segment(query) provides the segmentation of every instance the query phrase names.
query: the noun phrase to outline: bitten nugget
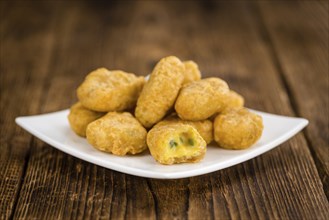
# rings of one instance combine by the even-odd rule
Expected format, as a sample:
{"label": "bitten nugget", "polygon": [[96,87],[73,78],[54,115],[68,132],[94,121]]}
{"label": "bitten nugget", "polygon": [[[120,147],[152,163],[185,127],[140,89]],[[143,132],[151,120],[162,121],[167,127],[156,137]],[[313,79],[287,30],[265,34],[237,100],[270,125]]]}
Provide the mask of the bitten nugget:
{"label": "bitten nugget", "polygon": [[96,148],[102,151],[109,152],[116,155],[136,154],[144,151],[147,147],[146,142],[146,138],[147,132],[143,126],[129,113],[126,112],[122,113],[113,112],[109,112],[109,113],[97,120],[89,124],[86,131],[87,139],[90,144]]}
{"label": "bitten nugget", "polygon": [[70,126],[75,133],[80,136],[85,137],[86,135],[86,129],[88,124],[96,120],[106,114],[105,113],[97,112],[88,109],[82,106],[80,102],[79,102],[75,104],[70,108],[70,112],[68,116],[68,119]]}
{"label": "bitten nugget", "polygon": [[169,56],[160,60],[155,67],[150,76],[150,79],[146,83],[139,97],[137,102],[137,106],[135,110],[135,116],[147,129],[162,119],[166,114],[169,109],[173,106],[184,79],[184,65],[178,58],[173,56]]}
{"label": "bitten nugget", "polygon": [[147,144],[151,153],[155,160],[162,164],[169,164],[189,162],[197,162],[201,160],[204,156],[206,152],[206,142],[202,138],[195,128],[189,125],[183,124],[173,125],[159,126],[152,128],[149,132],[147,136]]}
{"label": "bitten nugget", "polygon": [[232,90],[230,90],[225,99],[225,109],[238,108],[240,108],[244,106],[244,99],[241,95],[236,92]]}
{"label": "bitten nugget", "polygon": [[181,119],[194,121],[207,119],[208,118],[217,112],[221,111],[224,107],[225,96],[229,92],[229,88],[226,82],[218,78],[208,78],[193,82],[188,84],[182,88],[179,94],[175,104],[175,109]]}
{"label": "bitten nugget", "polygon": [[213,139],[213,125],[212,121],[208,120],[194,121],[189,121],[183,120],[176,116],[177,115],[172,115],[157,123],[154,127],[160,126],[173,125],[185,124],[190,125],[195,128],[206,142],[208,145]]}
{"label": "bitten nugget", "polygon": [[220,114],[215,118],[214,125],[214,138],[220,147],[228,149],[235,149],[233,150],[243,149],[247,148],[254,144],[261,137],[263,129],[263,124],[261,116],[251,112],[244,108],[240,108],[238,109],[231,109]]}
{"label": "bitten nugget", "polygon": [[191,82],[196,81],[201,79],[201,74],[197,64],[195,62],[191,61],[184,61],[183,63],[185,67],[184,76],[184,78],[183,85],[187,84]]}
{"label": "bitten nugget", "polygon": [[115,111],[122,111],[134,107],[141,91],[145,81],[144,77],[137,77],[133,74],[124,72],[119,70],[110,71],[104,68],[100,68],[88,74],[84,81],[77,90],[77,95],[82,105],[89,109],[96,111],[104,112]]}

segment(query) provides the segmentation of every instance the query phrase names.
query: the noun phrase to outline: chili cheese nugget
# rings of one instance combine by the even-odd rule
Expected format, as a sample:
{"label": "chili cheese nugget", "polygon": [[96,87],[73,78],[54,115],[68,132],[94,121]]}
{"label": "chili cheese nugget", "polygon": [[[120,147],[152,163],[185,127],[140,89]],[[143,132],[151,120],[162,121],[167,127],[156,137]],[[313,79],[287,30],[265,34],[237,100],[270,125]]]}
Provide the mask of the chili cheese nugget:
{"label": "chili cheese nugget", "polygon": [[189,121],[183,120],[176,116],[177,115],[172,115],[157,123],[154,127],[161,126],[172,125],[176,125],[185,124],[190,125],[195,128],[206,142],[208,145],[213,139],[213,125],[212,121],[208,120],[194,121]]}
{"label": "chili cheese nugget", "polygon": [[225,109],[232,108],[240,108],[244,106],[244,99],[241,95],[236,92],[232,90],[230,90],[226,97],[225,102]]}
{"label": "chili cheese nugget", "polygon": [[249,147],[255,143],[261,136],[263,129],[263,124],[261,116],[251,112],[244,108],[240,108],[238,109],[232,109],[225,111],[221,114],[216,117],[214,123],[214,137],[219,146],[223,148],[230,149],[244,149]]}
{"label": "chili cheese nugget", "polygon": [[180,92],[176,101],[175,105],[175,109],[181,119],[194,121],[207,119],[214,114],[224,109],[224,105],[226,95],[229,91],[229,88],[226,82],[218,78],[208,78],[192,82],[183,87]]}
{"label": "chili cheese nugget", "polygon": [[150,79],[146,83],[139,97],[137,102],[137,106],[135,110],[135,116],[147,129],[159,121],[165,116],[169,109],[173,106],[183,82],[184,78],[184,65],[178,58],[173,56],[169,56],[160,60],[155,67],[150,76]]}
{"label": "chili cheese nugget", "polygon": [[184,78],[183,85],[187,84],[191,82],[196,81],[201,79],[201,74],[197,64],[193,61],[184,61],[183,63],[185,67],[184,76]]}
{"label": "chili cheese nugget", "polygon": [[156,159],[155,160],[162,164],[169,164],[189,162],[197,162],[203,159],[206,152],[206,142],[202,138],[195,128],[189,125],[183,124],[169,124],[171,125],[157,126],[150,130],[147,136],[147,144],[152,156]]}
{"label": "chili cheese nugget", "polygon": [[147,132],[143,126],[129,113],[125,112],[123,113],[113,112],[109,112],[103,117],[89,124],[86,131],[87,139],[90,144],[96,148],[102,151],[109,152],[116,155],[136,154],[144,151],[147,147],[146,142],[146,138]]}
{"label": "chili cheese nugget", "polygon": [[110,71],[104,68],[100,68],[88,74],[84,81],[77,90],[77,95],[82,105],[89,109],[96,111],[104,112],[115,111],[120,111],[128,109],[134,107],[135,104],[145,82],[144,77],[137,77],[133,74],[124,72],[119,70]]}
{"label": "chili cheese nugget", "polygon": [[80,102],[75,103],[70,109],[70,112],[68,116],[68,119],[70,126],[75,133],[80,136],[85,137],[86,135],[86,129],[88,124],[96,120],[106,114],[104,113],[96,112],[88,109],[82,106]]}

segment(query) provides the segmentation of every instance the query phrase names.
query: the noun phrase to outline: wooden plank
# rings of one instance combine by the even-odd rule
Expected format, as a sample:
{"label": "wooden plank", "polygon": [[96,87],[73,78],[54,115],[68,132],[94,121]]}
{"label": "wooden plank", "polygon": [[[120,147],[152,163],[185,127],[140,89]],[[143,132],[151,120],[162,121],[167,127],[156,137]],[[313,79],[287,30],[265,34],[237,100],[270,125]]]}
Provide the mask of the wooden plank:
{"label": "wooden plank", "polygon": [[[242,93],[246,98],[247,106],[269,112],[286,115],[295,115],[290,106],[289,99],[282,83],[275,64],[257,23],[259,18],[254,15],[252,4],[209,2],[195,7],[195,10],[187,9],[182,6],[169,9],[178,16],[184,9],[184,19],[175,19],[176,34],[185,35],[177,45],[182,45],[177,49],[189,48],[189,56],[198,62],[205,76],[211,76],[216,75],[226,79],[231,87]],[[300,133],[290,141],[282,145],[278,148],[249,162],[210,175],[212,186],[214,216],[221,218],[240,218],[244,219],[255,218],[307,218],[311,219],[315,216],[323,220],[328,214],[328,203],[323,191],[318,175],[304,137]],[[208,199],[199,200],[199,196],[207,199],[206,192],[202,194],[189,199],[200,205],[212,202]],[[184,57],[184,53],[178,51],[179,56]],[[203,216],[204,212],[199,212],[199,219]],[[189,206],[192,210],[199,206]],[[176,17],[172,13],[169,17]]]}
{"label": "wooden plank", "polygon": [[[55,36],[57,40],[50,65],[52,72],[45,83],[49,89],[43,100],[42,112],[53,111],[68,107],[76,99],[73,91],[81,81],[86,72],[103,65],[112,69],[122,69],[145,75],[150,72],[155,61],[164,56],[173,54],[185,59],[193,59],[198,62],[205,76],[219,76],[227,80],[231,87],[245,95],[249,107],[280,114],[295,115],[290,107],[288,97],[266,43],[263,39],[257,23],[258,17],[251,12],[249,3],[215,2],[211,3],[183,2],[121,2],[112,3],[64,3],[60,3],[61,17],[65,18],[65,22],[59,22]],[[266,218],[270,219],[287,218],[293,219],[300,218],[312,219],[315,215],[320,219],[326,219],[329,207],[314,164],[303,135],[299,134],[290,141],[272,151],[245,163],[227,169],[203,176],[177,180],[158,180],[135,177],[98,167],[60,152],[39,141],[33,142],[31,154],[15,213],[15,218],[107,218],[120,219],[124,218],[171,219],[211,219],[216,218],[249,219]]]}
{"label": "wooden plank", "polygon": [[[109,218],[120,219],[138,216],[149,217],[154,216],[153,209],[147,210],[144,206],[152,208],[153,204],[153,198],[147,187],[147,181],[134,178],[90,164],[65,154],[54,149],[48,145],[38,141],[32,145],[31,157],[27,168],[27,172],[15,213],[15,218],[41,218],[45,219],[52,218]],[[61,2],[59,6],[64,19],[55,35],[58,40],[55,46],[53,59],[51,63],[52,74],[48,78],[47,84],[49,88],[42,107],[42,112],[55,111],[69,106],[76,101],[75,89],[87,73],[103,64],[107,64],[108,57],[101,55],[108,53],[108,49],[121,50],[115,46],[120,45],[121,35],[105,35],[102,28],[107,19],[101,22],[102,17],[92,16],[82,16],[90,7],[89,3],[84,4]],[[125,55],[119,52],[111,60],[111,66],[120,65],[120,59]],[[96,8],[97,12],[101,12],[100,16],[107,18],[108,11],[101,8]],[[119,19],[115,17],[123,13],[119,10],[109,16],[114,19]],[[106,41],[111,42],[111,48],[103,47]],[[141,211],[135,208],[141,207]],[[125,10],[130,8],[121,8]]]}
{"label": "wooden plank", "polygon": [[[39,106],[43,92],[43,82],[47,76],[52,47],[54,40],[53,36],[54,28],[54,16],[55,11],[49,10],[54,5],[41,3],[36,6],[30,2],[21,2],[18,4],[8,1],[1,1],[0,62],[0,130],[0,147],[1,145],[0,162],[0,219],[7,219],[12,215],[13,211],[25,172],[26,164],[29,158],[30,143],[31,137],[14,123],[15,116],[35,114],[39,112]],[[49,16],[49,19],[44,19],[45,16]],[[33,17],[29,16],[34,13]]]}
{"label": "wooden plank", "polygon": [[328,32],[329,26],[329,5],[328,1],[321,1],[311,2],[303,1],[295,4],[277,3],[263,2],[260,4],[261,14],[264,18],[264,31],[269,33],[269,37],[273,43],[271,47],[281,66],[282,74],[295,110],[298,116],[307,118],[310,122],[309,126],[306,129],[305,134],[323,184],[324,190],[329,199],[329,118],[329,98],[328,94],[329,90],[329,48],[328,44],[329,40],[329,36]]}

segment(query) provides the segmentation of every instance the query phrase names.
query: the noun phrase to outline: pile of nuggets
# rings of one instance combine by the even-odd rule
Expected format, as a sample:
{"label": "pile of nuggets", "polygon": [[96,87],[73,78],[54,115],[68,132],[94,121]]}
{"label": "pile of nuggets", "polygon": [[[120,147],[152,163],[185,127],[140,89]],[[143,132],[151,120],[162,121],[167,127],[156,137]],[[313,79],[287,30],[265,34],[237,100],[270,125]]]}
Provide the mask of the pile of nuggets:
{"label": "pile of nuggets", "polygon": [[201,74],[197,64],[191,60],[183,62],[175,56],[170,56],[162,59],[158,62],[147,80],[143,77],[117,70],[110,71],[104,68],[100,68],[88,74],[84,81],[77,89],[78,102],[71,107],[68,118],[70,125],[74,132],[80,136],[85,137],[92,146],[99,150],[121,156],[128,154],[138,154],[148,149],[155,160],[162,164],[170,164],[192,162],[198,162],[204,158],[209,143],[215,141],[221,148],[238,150],[247,148],[256,143],[262,134],[263,128],[262,118],[244,108],[244,98],[230,89],[226,82],[216,77],[201,79]]}

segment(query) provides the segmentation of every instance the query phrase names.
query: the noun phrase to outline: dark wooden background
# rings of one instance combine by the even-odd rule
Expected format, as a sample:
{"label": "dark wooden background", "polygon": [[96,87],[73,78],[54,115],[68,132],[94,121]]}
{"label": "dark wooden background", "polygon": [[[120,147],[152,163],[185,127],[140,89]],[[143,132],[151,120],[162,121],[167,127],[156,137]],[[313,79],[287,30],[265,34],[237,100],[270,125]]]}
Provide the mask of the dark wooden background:
{"label": "dark wooden background", "polygon": [[[328,21],[329,1],[179,1],[8,1],[1,0],[1,39],[0,43],[1,99],[0,198],[1,219],[22,218],[51,219],[55,218],[90,219],[175,219],[328,219],[329,174],[328,69]],[[183,59],[193,59],[199,64],[204,76],[218,76],[226,80],[232,88],[245,96],[247,106],[262,111],[291,116],[306,117],[310,122],[309,126],[287,142],[267,153],[242,164],[203,176],[174,180],[161,180],[142,178],[124,174],[97,166],[65,154],[40,141],[18,127],[14,122],[16,116],[39,114],[67,108],[76,101],[75,89],[89,71],[102,66],[112,69],[121,69],[141,75],[148,75],[157,60],[168,55],[175,55]]]}

